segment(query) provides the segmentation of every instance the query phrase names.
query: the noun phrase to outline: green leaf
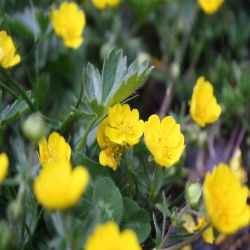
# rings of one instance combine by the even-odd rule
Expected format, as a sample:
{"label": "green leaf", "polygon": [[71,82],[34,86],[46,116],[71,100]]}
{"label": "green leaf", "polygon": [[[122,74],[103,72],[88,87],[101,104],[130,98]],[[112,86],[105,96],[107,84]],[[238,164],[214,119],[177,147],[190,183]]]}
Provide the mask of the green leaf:
{"label": "green leaf", "polygon": [[158,225],[156,217],[154,213],[153,212],[153,217],[152,215],[153,221],[155,232],[155,240],[156,246],[160,246],[159,245],[161,241],[161,231]]}
{"label": "green leaf", "polygon": [[111,179],[106,177],[105,177],[98,179],[95,185],[94,190],[92,202],[92,206],[96,209],[99,214],[99,218],[101,224],[107,221],[112,220],[119,224],[120,223],[123,212],[123,202],[122,197],[119,190]]}
{"label": "green leaf", "polygon": [[85,154],[81,153],[78,152],[73,155],[72,160],[75,166],[76,165],[84,165],[87,169],[88,170],[91,177],[94,180],[100,177],[109,177],[110,175],[109,173],[109,169],[100,165],[100,164],[87,156]]}
{"label": "green leaf", "polygon": [[151,231],[150,217],[147,211],[143,209],[140,208],[136,202],[131,199],[127,198],[124,198],[123,201],[124,207],[123,222],[121,226],[124,229],[128,228],[133,230],[136,233],[139,240],[142,243],[147,239]]}
{"label": "green leaf", "polygon": [[[9,123],[20,117],[23,113],[27,111],[29,108],[27,104],[20,95],[17,100],[16,100],[11,104],[6,106],[4,110],[1,112],[0,117],[0,122],[1,126],[7,125]],[[28,92],[28,96],[30,96],[30,92]]]}
{"label": "green leaf", "polygon": [[169,217],[170,218],[171,217],[171,213],[169,209],[168,208],[163,206],[162,204],[158,203],[155,205],[156,207],[165,217]]}
{"label": "green leaf", "polygon": [[139,65],[136,61],[132,63],[128,68],[127,65],[127,59],[123,55],[122,49],[117,51],[113,49],[105,58],[102,71],[102,75],[92,64],[88,64],[86,71],[84,75],[84,95],[86,104],[90,107],[95,114],[99,117],[103,116],[110,106],[120,102],[127,98],[137,90],[145,81],[151,72],[153,68],[146,63]]}

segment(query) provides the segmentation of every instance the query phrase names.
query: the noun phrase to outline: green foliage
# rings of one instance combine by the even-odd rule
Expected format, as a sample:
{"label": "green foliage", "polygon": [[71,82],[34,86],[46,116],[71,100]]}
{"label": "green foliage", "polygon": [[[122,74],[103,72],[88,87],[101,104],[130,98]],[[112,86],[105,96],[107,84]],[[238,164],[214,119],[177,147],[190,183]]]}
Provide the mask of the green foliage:
{"label": "green foliage", "polygon": [[102,75],[92,64],[88,64],[86,72],[85,72],[83,81],[84,83],[84,102],[89,105],[96,116],[100,117],[107,112],[107,109],[111,106],[122,101],[128,97],[141,86],[148,77],[153,68],[146,63],[140,65],[136,62],[132,63],[127,69],[127,59],[123,55],[122,51],[117,51],[113,49],[105,58],[102,71]]}
{"label": "green foliage", "polygon": [[112,220],[118,223],[118,225],[122,218],[123,210],[123,204],[122,197],[119,190],[115,185],[111,179],[109,178],[104,177],[97,180],[97,181],[94,188],[92,200],[93,208],[97,210],[98,211],[99,219],[100,222],[103,223],[107,221]]}
{"label": "green foliage", "polygon": [[[1,126],[4,126],[12,122],[17,119],[24,113],[27,111],[28,111],[29,107],[26,102],[25,102],[21,96],[19,96],[13,103],[5,106],[0,115],[0,122]],[[28,95],[30,96],[31,93],[29,91]]]}
{"label": "green foliage", "polygon": [[140,242],[143,243],[148,237],[151,231],[150,217],[147,211],[143,209],[140,208],[136,202],[131,199],[127,198],[124,198],[123,201],[124,207],[123,222],[120,226],[124,229],[128,228],[134,230],[134,231],[137,235]]}

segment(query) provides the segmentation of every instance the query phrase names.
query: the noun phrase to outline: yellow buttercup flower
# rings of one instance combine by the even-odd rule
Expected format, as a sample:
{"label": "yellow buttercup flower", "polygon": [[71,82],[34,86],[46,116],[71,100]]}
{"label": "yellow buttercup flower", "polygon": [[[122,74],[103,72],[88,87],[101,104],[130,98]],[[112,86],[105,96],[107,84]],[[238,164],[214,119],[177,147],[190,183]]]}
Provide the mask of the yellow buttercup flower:
{"label": "yellow buttercup flower", "polygon": [[[192,215],[188,213],[184,213],[182,216],[183,226],[189,233],[193,233],[198,230],[200,230],[207,226],[208,222],[207,221],[204,217],[199,217],[198,219],[198,223],[196,224]],[[211,226],[207,228],[202,235],[203,240],[207,243],[212,244],[214,241],[214,234],[213,229]]]}
{"label": "yellow buttercup flower", "polygon": [[[212,244],[213,244],[213,243],[215,239],[214,235],[214,231],[212,227],[210,225],[204,232],[202,235],[203,240],[207,243]],[[206,218],[198,218],[198,223],[195,229],[196,230],[200,230],[204,228],[208,225],[208,220],[207,222]]]}
{"label": "yellow buttercup flower", "polygon": [[47,141],[45,137],[42,138],[39,142],[39,159],[42,166],[43,166],[50,163],[60,161],[64,161],[68,162],[70,161],[71,153],[71,149],[69,144],[65,142],[65,140],[61,135],[56,132],[52,132],[54,133],[51,133]]}
{"label": "yellow buttercup flower", "polygon": [[203,127],[207,124],[211,124],[215,122],[220,116],[222,111],[220,105],[218,104],[213,92],[213,88],[212,84],[208,81],[207,80],[206,82],[204,77],[200,77],[197,81],[197,82],[194,88],[193,93],[191,100],[191,104],[190,111],[192,118],[199,126]]}
{"label": "yellow buttercup flower", "polygon": [[204,198],[206,208],[208,216],[212,224],[220,233],[227,234],[232,234],[234,233],[248,224],[250,220],[250,208],[247,203],[248,193],[248,189],[246,186],[242,186],[238,177],[233,174],[229,166],[221,162],[213,171],[212,173],[207,173],[205,179],[203,186]]}
{"label": "yellow buttercup flower", "polygon": [[127,104],[122,105],[120,104],[116,104],[116,105],[110,108],[109,109],[108,113],[109,123],[105,128],[105,134],[109,139],[112,142],[117,144],[127,146],[125,145],[132,146],[138,143],[140,139],[143,134],[144,128],[144,123],[143,121],[139,119],[139,113],[137,109],[135,109],[131,110],[129,105]]}
{"label": "yellow buttercup flower", "polygon": [[233,174],[239,178],[242,184],[246,183],[247,181],[247,173],[243,166],[242,165],[242,157],[241,150],[238,148],[237,148],[234,153],[231,159],[229,165]]}
{"label": "yellow buttercup flower", "polygon": [[97,226],[94,231],[89,237],[87,240],[86,245],[84,249],[87,250],[112,250],[110,249],[117,250],[142,250],[142,249],[139,243],[136,235],[132,230],[128,229],[127,229],[122,232],[120,232],[119,228],[116,223],[112,222],[107,222],[106,224],[100,225]]}
{"label": "yellow buttercup flower", "polygon": [[6,153],[1,153],[0,156],[0,183],[2,183],[6,176],[8,172],[9,162],[8,157]]}
{"label": "yellow buttercup flower", "polygon": [[21,61],[21,59],[20,55],[16,53],[16,49],[12,39],[11,37],[7,35],[6,31],[0,31],[0,66],[4,68],[9,68],[16,65],[17,64]]}
{"label": "yellow buttercup flower", "polygon": [[119,4],[121,0],[92,0],[92,1],[96,8],[100,9],[104,9],[108,7],[113,7]]}
{"label": "yellow buttercup flower", "polygon": [[111,168],[115,171],[117,168],[118,163],[122,154],[122,148],[121,146],[114,143],[109,140],[105,133],[106,126],[110,125],[109,124],[109,119],[107,116],[101,123],[98,129],[97,134],[97,140],[98,144],[102,149],[102,150],[99,155],[99,161],[101,165],[110,167]]}
{"label": "yellow buttercup flower", "polygon": [[75,49],[79,48],[83,41],[82,35],[86,22],[85,14],[82,10],[78,8],[77,4],[73,2],[63,2],[60,6],[59,10],[53,10],[52,13],[52,23],[54,30],[57,35],[63,39],[65,46],[71,48]]}
{"label": "yellow buttercup flower", "polygon": [[157,115],[151,115],[145,125],[144,135],[145,139],[145,143],[147,147],[153,156],[155,161],[161,166],[166,167],[170,167],[177,162],[180,158],[183,151],[185,147],[184,140],[184,135],[181,133],[179,124],[177,124],[173,117],[169,116],[165,117],[161,122]]}
{"label": "yellow buttercup flower", "polygon": [[224,2],[224,0],[198,0],[198,2],[201,8],[205,13],[210,14],[215,14],[213,13],[217,12]]}
{"label": "yellow buttercup flower", "polygon": [[89,177],[87,170],[81,166],[77,166],[73,170],[69,162],[64,161],[52,162],[54,163],[49,164],[49,167],[44,168],[41,170],[39,175],[35,178],[33,187],[36,198],[41,205],[50,210],[55,209],[61,210],[66,209],[72,206],[79,200],[85,189],[88,183]]}

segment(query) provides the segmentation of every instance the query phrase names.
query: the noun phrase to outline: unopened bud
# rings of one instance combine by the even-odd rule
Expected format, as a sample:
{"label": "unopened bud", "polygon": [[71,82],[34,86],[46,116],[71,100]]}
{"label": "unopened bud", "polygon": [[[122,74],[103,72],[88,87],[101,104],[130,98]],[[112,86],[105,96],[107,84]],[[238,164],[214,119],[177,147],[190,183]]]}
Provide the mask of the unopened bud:
{"label": "unopened bud", "polygon": [[40,114],[41,113],[33,113],[23,122],[22,126],[22,130],[25,136],[30,140],[36,142],[45,134],[45,123],[42,118]]}
{"label": "unopened bud", "polygon": [[185,192],[186,194],[186,198],[188,202],[192,209],[193,208],[197,208],[199,205],[201,199],[202,193],[202,188],[200,184],[201,183],[190,183],[192,184],[187,184]]}

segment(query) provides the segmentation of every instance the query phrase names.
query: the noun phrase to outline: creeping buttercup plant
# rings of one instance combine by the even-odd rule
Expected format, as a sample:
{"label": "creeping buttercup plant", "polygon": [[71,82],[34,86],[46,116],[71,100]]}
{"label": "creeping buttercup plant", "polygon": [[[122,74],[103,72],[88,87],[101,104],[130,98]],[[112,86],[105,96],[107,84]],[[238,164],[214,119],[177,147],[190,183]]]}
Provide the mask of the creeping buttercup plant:
{"label": "creeping buttercup plant", "polygon": [[231,0],[186,0],[176,1],[144,0],[99,0],[71,1],[5,1],[0,1],[0,235],[0,249],[108,250],[167,250],[180,249],[199,241],[198,250],[208,244],[221,245],[227,250],[227,240],[230,236],[230,242],[237,237],[244,243],[250,219],[248,176],[247,166],[250,162],[249,116],[250,78],[248,61],[250,34],[248,27],[250,20],[246,11],[249,6]]}

